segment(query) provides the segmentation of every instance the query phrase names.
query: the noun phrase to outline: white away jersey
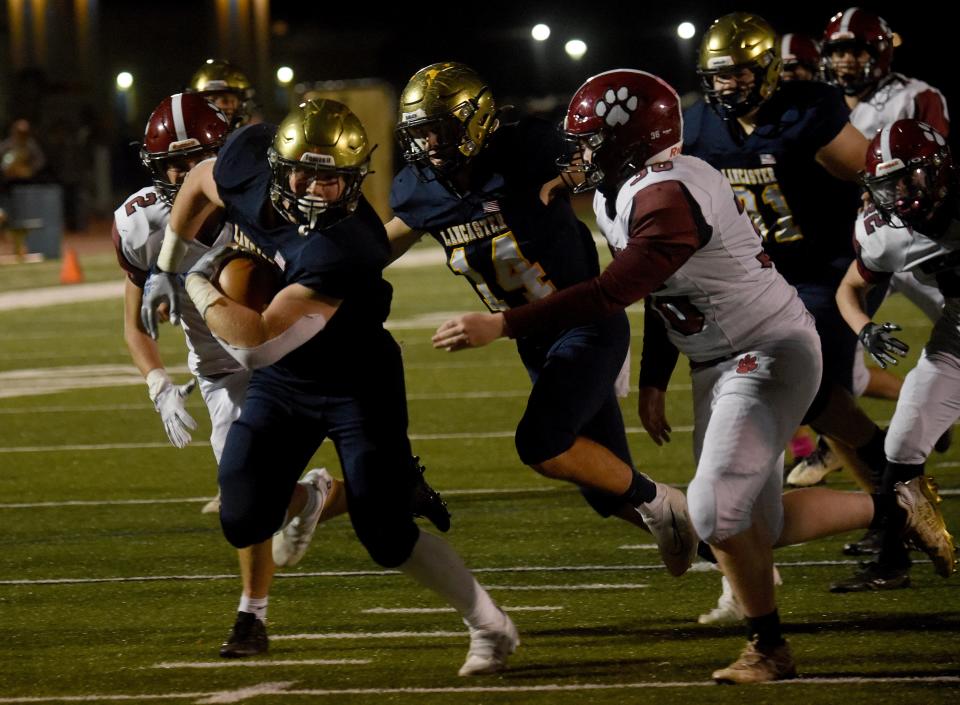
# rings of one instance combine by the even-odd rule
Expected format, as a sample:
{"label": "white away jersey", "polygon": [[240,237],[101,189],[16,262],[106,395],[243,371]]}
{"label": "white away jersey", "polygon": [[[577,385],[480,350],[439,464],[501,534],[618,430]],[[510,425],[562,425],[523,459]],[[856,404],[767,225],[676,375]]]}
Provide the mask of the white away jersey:
{"label": "white away jersey", "polygon": [[943,314],[935,324],[927,348],[929,352],[942,351],[960,357],[960,221],[954,220],[943,237],[933,240],[909,228],[894,228],[885,223],[875,210],[871,209],[859,215],[856,223],[855,236],[860,249],[858,257],[864,277],[870,281],[870,273],[887,273],[904,272],[912,274],[922,283],[937,287],[944,296]]}
{"label": "white away jersey", "polygon": [[652,294],[653,307],[664,320],[671,342],[694,362],[703,362],[749,350],[758,343],[781,337],[784,332],[800,327],[813,327],[813,322],[794,289],[778,273],[762,249],[761,240],[722,173],[696,157],[681,155],[672,161],[651,166],[627,182],[617,194],[615,217],[611,219],[606,213],[604,196],[597,192],[594,203],[598,225],[615,252],[626,248],[635,195],[650,185],[666,181],[679,181],[693,197],[704,221],[711,231],[710,239]]}
{"label": "white away jersey", "polygon": [[[152,187],[147,187],[131,195],[114,213],[115,236],[118,240],[118,251],[128,265],[143,273],[143,278],[155,268],[171,208],[159,198]],[[194,375],[208,377],[241,371],[242,367],[228,355],[212,335],[190,299],[181,288],[177,294],[188,351],[188,366]],[[197,241],[192,241],[182,264],[185,272],[210,248]],[[212,247],[228,244],[233,240],[234,226],[225,223]]]}
{"label": "white away jersey", "polygon": [[946,136],[949,117],[945,98],[939,90],[922,81],[892,72],[881,80],[876,90],[867,98],[856,105],[850,113],[850,122],[869,140],[884,126],[897,120],[911,118],[925,121]]}

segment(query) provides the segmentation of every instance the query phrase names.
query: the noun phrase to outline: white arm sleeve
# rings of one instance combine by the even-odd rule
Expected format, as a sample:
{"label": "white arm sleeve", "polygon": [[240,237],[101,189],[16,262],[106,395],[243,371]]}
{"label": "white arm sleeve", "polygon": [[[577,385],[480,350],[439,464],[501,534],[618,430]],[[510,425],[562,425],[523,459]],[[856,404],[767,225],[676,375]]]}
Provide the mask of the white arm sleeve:
{"label": "white arm sleeve", "polygon": [[245,348],[237,347],[214,335],[226,352],[246,369],[255,369],[271,365],[309,340],[322,330],[327,322],[327,318],[320,314],[308,314],[298,320],[280,335],[252,348]]}

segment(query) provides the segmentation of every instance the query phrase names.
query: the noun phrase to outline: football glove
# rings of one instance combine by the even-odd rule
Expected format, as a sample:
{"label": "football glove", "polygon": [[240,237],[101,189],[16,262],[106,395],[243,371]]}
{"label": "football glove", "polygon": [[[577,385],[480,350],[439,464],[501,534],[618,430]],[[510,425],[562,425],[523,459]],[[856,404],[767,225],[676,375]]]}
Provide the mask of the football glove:
{"label": "football glove", "polygon": [[182,385],[175,385],[167,378],[158,385],[158,390],[150,394],[156,410],[160,414],[165,430],[172,445],[178,448],[184,448],[192,439],[190,431],[196,430],[197,424],[185,408],[186,399],[196,386],[196,378]]}
{"label": "football glove", "polygon": [[162,271],[157,271],[148,278],[144,288],[141,306],[141,320],[146,331],[154,339],[158,339],[158,316],[157,311],[161,304],[166,302],[169,308],[169,316],[171,324],[178,325],[180,320],[179,302],[177,293],[179,288],[178,275]]}
{"label": "football glove", "polygon": [[188,274],[199,274],[209,281],[221,268],[225,261],[235,256],[237,252],[236,248],[229,245],[225,245],[217,247],[211,248],[190,268]]}
{"label": "football glove", "polygon": [[882,324],[877,324],[871,321],[862,328],[858,335],[859,340],[872,358],[880,367],[885,369],[889,364],[895,365],[899,363],[894,354],[904,358],[909,350],[909,345],[892,336],[890,332],[902,330],[900,326],[894,323],[887,322]]}

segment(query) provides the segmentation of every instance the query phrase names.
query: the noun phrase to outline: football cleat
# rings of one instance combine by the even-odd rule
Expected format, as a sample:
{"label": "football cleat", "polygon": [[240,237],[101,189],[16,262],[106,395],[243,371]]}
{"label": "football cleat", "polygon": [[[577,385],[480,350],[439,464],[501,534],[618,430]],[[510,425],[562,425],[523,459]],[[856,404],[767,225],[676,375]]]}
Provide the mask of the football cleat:
{"label": "football cleat", "polygon": [[[317,468],[309,471],[299,482],[308,493],[315,496],[314,510],[305,515],[306,509],[292,519],[278,532],[274,535],[272,543],[272,552],[275,565],[279,567],[295,566],[303,557],[311,541],[317,526],[319,517],[333,484],[333,479],[325,468]],[[308,500],[307,506],[312,503]]]}
{"label": "football cleat", "polygon": [[221,647],[219,653],[222,658],[239,658],[268,653],[269,643],[265,623],[257,618],[255,614],[246,612],[238,612],[235,623],[227,640]]}
{"label": "football cleat", "polygon": [[711,677],[719,684],[749,684],[791,679],[797,676],[795,665],[789,645],[785,642],[777,646],[761,648],[755,640],[748,643],[738,659],[729,666],[714,672]]}
{"label": "football cleat", "polygon": [[[719,625],[737,623],[744,619],[744,613],[741,605],[733,590],[726,576],[721,576],[722,591],[716,607],[698,617],[698,623],[708,625],[715,624]],[[773,571],[774,584],[777,586],[782,585],[782,579],[775,565]]]}
{"label": "football cleat", "polygon": [[414,516],[426,518],[441,532],[446,532],[450,529],[451,517],[446,503],[440,494],[427,483],[424,476],[425,468],[420,462],[419,456],[413,456],[413,463],[417,473],[416,483],[413,490],[412,511]]}
{"label": "football cleat", "polygon": [[808,487],[823,483],[828,474],[842,469],[842,462],[821,437],[815,452],[799,460],[792,468],[785,481],[787,485],[794,487]]}
{"label": "football cleat", "polygon": [[880,553],[883,541],[883,531],[870,528],[859,540],[845,544],[842,551],[844,555],[853,556],[860,556],[875,555]]}
{"label": "football cleat", "polygon": [[697,554],[698,539],[688,512],[686,497],[682,491],[671,486],[656,482],[657,496],[649,502],[639,505],[636,509],[657,543],[661,558],[671,575],[677,577],[682,575],[688,570]]}
{"label": "football cleat", "polygon": [[941,501],[932,478],[922,475],[904,483],[897,483],[894,488],[897,495],[897,502],[907,513],[904,536],[914,547],[926,553],[933,563],[936,572],[943,577],[949,577],[955,570],[955,549],[952,537],[948,531],[938,505]]}
{"label": "football cleat", "polygon": [[470,628],[470,645],[466,660],[459,670],[458,675],[463,676],[483,675],[495,673],[505,669],[508,657],[515,652],[516,648],[520,643],[518,632],[510,617],[500,610],[504,622],[499,629],[478,629]]}
{"label": "football cleat", "polygon": [[220,509],[220,494],[218,490],[217,495],[206,503],[201,509],[201,514],[210,514],[219,513]]}
{"label": "football cleat", "polygon": [[884,566],[877,562],[868,562],[850,577],[831,584],[830,592],[839,593],[864,592],[903,589],[910,588],[909,566],[899,568]]}

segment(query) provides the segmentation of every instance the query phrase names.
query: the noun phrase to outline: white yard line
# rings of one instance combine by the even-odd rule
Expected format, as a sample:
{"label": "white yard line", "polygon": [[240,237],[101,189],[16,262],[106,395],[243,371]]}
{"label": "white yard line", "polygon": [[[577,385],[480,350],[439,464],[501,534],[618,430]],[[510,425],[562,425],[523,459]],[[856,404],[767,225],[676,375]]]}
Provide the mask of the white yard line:
{"label": "white yard line", "polygon": [[[652,681],[621,683],[550,683],[539,685],[523,685],[378,688],[295,689],[296,682],[280,682],[268,683],[227,691],[70,695],[0,697],[0,705],[15,705],[35,703],[110,701],[115,702],[135,702],[190,699],[202,704],[233,703],[266,695],[300,697],[315,697],[330,696],[334,698],[352,695],[367,696],[448,694],[454,696],[461,693],[468,694],[498,693],[502,694],[653,690],[719,687],[712,681]],[[945,675],[941,676],[890,676],[804,677],[764,684],[764,688],[787,688],[834,687],[838,685],[955,685],[960,684],[960,676]]]}
{"label": "white yard line", "polygon": [[[23,503],[0,503],[0,510],[11,509],[56,508],[96,506],[149,505],[154,504],[190,504],[209,501],[212,497],[198,497],[155,499],[81,500],[69,500]],[[443,495],[450,496],[495,495],[521,493],[543,493],[571,491],[569,487],[564,485],[542,487],[454,489],[444,490]]]}
{"label": "white yard line", "polygon": [[[64,578],[13,579],[0,580],[0,585],[18,586],[94,584],[177,581],[235,580],[238,576],[234,574],[196,574],[184,575],[127,576],[94,578],[88,577]],[[589,572],[634,572],[663,570],[663,564],[657,563],[636,565],[584,565],[485,567],[473,568],[472,572],[476,574],[570,573]],[[286,579],[361,577],[383,577],[401,575],[397,570],[372,569],[368,570],[277,573],[276,578]],[[777,562],[778,568],[811,567],[826,567],[859,565],[860,561],[853,559],[841,560],[820,560]],[[516,586],[488,585],[490,589],[537,589],[552,590],[553,586]],[[626,584],[604,583],[616,587],[626,587]],[[574,589],[565,584],[562,589]]]}
{"label": "white yard line", "polygon": [[213,669],[243,667],[261,667],[335,665],[364,665],[372,663],[372,659],[314,659],[292,660],[244,660],[232,659],[213,662],[165,662],[155,664],[147,668],[156,669]]}
{"label": "white yard line", "polygon": [[[397,608],[376,607],[360,610],[364,614],[429,614],[456,613],[455,609],[451,607],[427,608]],[[565,608],[561,606],[515,606],[499,605],[502,609],[508,612],[544,612],[561,611]]]}

